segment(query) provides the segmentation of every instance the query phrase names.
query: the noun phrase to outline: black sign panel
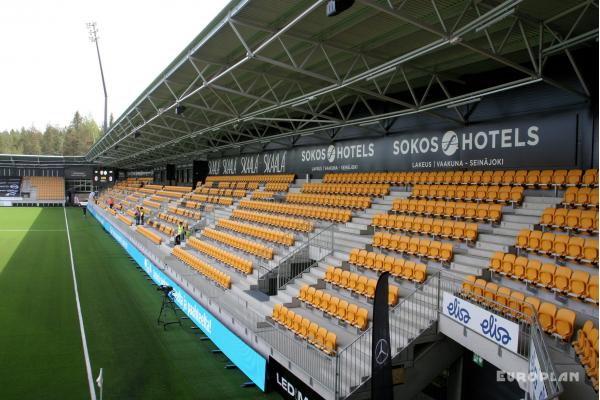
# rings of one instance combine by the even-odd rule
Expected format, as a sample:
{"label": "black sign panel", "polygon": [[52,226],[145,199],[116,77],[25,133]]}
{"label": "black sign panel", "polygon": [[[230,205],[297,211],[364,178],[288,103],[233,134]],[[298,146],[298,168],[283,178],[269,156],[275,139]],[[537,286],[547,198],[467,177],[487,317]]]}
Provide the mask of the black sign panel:
{"label": "black sign panel", "polygon": [[10,177],[6,178],[0,178],[0,197],[20,197],[21,178],[17,177]]}
{"label": "black sign panel", "polygon": [[92,179],[92,167],[80,166],[82,167],[66,167],[64,171],[65,179]]}
{"label": "black sign panel", "polygon": [[389,289],[388,282],[389,272],[384,272],[379,278],[376,286],[374,300],[373,311],[372,332],[371,393],[371,399],[393,400],[392,360],[389,324],[389,316],[388,295]]}
{"label": "black sign panel", "polygon": [[273,358],[269,357],[267,368],[269,390],[274,390],[281,394],[284,399],[297,400],[321,400],[324,398],[321,396]]}
{"label": "black sign panel", "polygon": [[289,150],[273,151],[209,160],[209,175],[266,174],[295,173],[301,176],[307,173],[317,177],[330,172],[387,171],[465,170],[506,169],[528,168],[532,169],[576,167],[577,161],[577,112],[564,112],[548,115],[520,117],[508,120],[461,126],[454,126],[416,133],[392,135],[375,139],[341,141],[330,145],[300,147]]}

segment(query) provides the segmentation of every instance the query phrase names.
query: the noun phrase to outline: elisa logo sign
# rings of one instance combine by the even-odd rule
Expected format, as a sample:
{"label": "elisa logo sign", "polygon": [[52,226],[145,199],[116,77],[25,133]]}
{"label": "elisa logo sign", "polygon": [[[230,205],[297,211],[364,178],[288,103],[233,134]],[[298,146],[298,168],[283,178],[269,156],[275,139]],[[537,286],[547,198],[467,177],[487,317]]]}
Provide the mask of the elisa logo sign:
{"label": "elisa logo sign", "polygon": [[444,291],[443,296],[443,314],[501,346],[515,353],[519,352],[518,351],[519,328],[517,324],[469,302],[457,297],[450,293]]}

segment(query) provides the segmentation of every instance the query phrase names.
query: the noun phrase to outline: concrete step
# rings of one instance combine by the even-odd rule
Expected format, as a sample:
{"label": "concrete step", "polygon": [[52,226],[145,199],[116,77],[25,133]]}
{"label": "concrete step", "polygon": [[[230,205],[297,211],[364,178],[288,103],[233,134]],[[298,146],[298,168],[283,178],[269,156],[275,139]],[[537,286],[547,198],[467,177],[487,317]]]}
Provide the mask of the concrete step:
{"label": "concrete step", "polygon": [[476,244],[476,248],[479,249],[486,250],[494,252],[498,251],[505,252],[509,252],[510,248],[510,246],[499,244],[478,241]]}
{"label": "concrete step", "polygon": [[369,209],[376,210],[379,212],[384,211],[389,211],[391,208],[391,204],[372,204],[371,208]]}
{"label": "concrete step", "polygon": [[533,229],[535,224],[524,223],[518,222],[510,222],[502,221],[499,225],[503,228],[505,228],[519,231],[523,229]]}
{"label": "concrete step", "polygon": [[362,231],[361,229],[352,228],[345,226],[338,226],[337,228],[338,232],[342,232],[353,235],[360,236]]}
{"label": "concrete step", "polygon": [[529,209],[518,208],[511,210],[513,211],[512,213],[519,216],[527,216],[538,217],[542,215],[543,211],[543,209],[537,210],[539,209]]}
{"label": "concrete step", "polygon": [[365,230],[368,228],[368,224],[360,223],[356,222],[356,218],[353,218],[351,222],[346,223],[346,227],[354,229],[361,231]]}
{"label": "concrete step", "polygon": [[521,207],[521,208],[526,209],[530,209],[543,210],[546,208],[551,207],[555,204],[542,203],[528,202],[524,202]]}
{"label": "concrete step", "polygon": [[479,234],[477,243],[484,242],[496,244],[506,245],[507,246],[514,245],[515,241],[515,236],[504,236],[496,234]]}
{"label": "concrete step", "polygon": [[507,236],[516,237],[518,234],[520,229],[516,229],[510,228],[503,227],[499,228],[493,228],[491,233],[497,235]]}
{"label": "concrete step", "polygon": [[[457,278],[461,280],[465,278],[465,276],[469,275],[473,275],[480,276],[485,268],[482,268],[470,265],[466,265],[461,263],[452,262],[450,265],[450,271],[454,273]],[[447,271],[449,270],[444,270]]]}
{"label": "concrete step", "polygon": [[364,244],[371,244],[372,242],[372,238],[373,237],[364,235],[365,236],[358,236],[343,232],[334,232],[334,239],[340,239],[348,241],[351,241]]}
{"label": "concrete step", "polygon": [[[550,204],[559,204],[562,200],[562,195],[559,197],[554,196],[554,192],[551,192],[551,195],[546,196],[534,195],[528,195],[526,190],[524,201],[524,203]],[[536,192],[536,194],[541,194],[541,192]],[[550,194],[550,192],[546,192],[544,193]]]}
{"label": "concrete step", "polygon": [[455,254],[453,260],[454,263],[462,264],[463,265],[481,268],[486,268],[489,264],[489,260],[488,258],[472,256],[473,255],[461,255]]}
{"label": "concrete step", "polygon": [[528,224],[538,224],[540,220],[539,216],[528,216],[517,214],[508,214],[504,213],[502,217],[502,222],[512,222]]}

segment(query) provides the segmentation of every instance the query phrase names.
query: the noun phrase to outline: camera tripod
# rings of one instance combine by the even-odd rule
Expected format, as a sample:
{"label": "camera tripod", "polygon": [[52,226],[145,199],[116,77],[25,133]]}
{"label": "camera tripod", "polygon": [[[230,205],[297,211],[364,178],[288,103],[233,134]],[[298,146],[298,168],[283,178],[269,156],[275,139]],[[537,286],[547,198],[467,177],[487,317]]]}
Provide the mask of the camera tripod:
{"label": "camera tripod", "polygon": [[[162,324],[165,331],[167,326],[167,325],[174,324],[179,324],[181,327],[181,320],[177,316],[177,312],[174,301],[172,295],[172,291],[166,292],[163,291],[163,295],[164,294],[160,312],[157,319],[157,323],[158,325]],[[177,320],[174,321],[167,321],[167,315],[169,310],[172,310],[173,314]]]}

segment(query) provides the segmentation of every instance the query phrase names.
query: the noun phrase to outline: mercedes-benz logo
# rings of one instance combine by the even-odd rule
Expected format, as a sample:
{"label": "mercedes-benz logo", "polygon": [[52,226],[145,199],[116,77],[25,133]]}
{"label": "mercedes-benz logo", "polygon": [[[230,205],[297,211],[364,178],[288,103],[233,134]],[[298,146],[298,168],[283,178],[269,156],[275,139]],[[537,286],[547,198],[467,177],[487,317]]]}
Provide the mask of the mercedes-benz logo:
{"label": "mercedes-benz logo", "polygon": [[377,343],[375,349],[375,359],[378,365],[385,363],[389,355],[389,343],[384,339],[380,339]]}

